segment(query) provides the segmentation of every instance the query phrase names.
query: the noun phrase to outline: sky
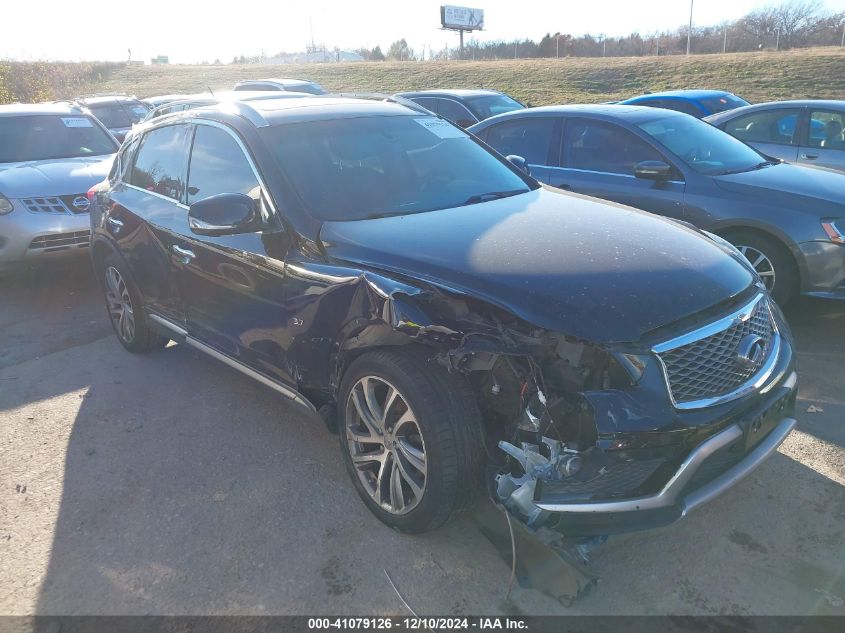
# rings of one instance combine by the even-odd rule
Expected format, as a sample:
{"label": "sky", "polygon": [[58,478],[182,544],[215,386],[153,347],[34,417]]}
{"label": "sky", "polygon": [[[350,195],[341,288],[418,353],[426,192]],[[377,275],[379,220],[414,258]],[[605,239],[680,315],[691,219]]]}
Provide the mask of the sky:
{"label": "sky", "polygon": [[[172,0],[168,2],[116,2],[112,0],[38,0],[27,2],[3,0],[0,58],[26,60],[126,60],[131,49],[132,59],[149,61],[152,56],[167,55],[172,63],[196,63],[218,59],[227,63],[235,56],[302,51],[311,40],[311,28],[315,43],[346,50],[379,45],[386,51],[392,41],[403,38],[417,51],[458,46],[458,34],[440,30],[438,0],[321,0],[289,2],[285,0],[240,2],[205,0]],[[625,35],[634,31],[646,34],[687,24],[690,6],[689,0],[472,0],[464,5],[485,10],[485,31],[474,35],[479,41],[529,38],[537,40],[546,33]],[[694,0],[693,24],[711,25],[738,18],[754,9],[781,1],[775,0]],[[834,12],[845,11],[845,0],[822,0],[823,7]]]}

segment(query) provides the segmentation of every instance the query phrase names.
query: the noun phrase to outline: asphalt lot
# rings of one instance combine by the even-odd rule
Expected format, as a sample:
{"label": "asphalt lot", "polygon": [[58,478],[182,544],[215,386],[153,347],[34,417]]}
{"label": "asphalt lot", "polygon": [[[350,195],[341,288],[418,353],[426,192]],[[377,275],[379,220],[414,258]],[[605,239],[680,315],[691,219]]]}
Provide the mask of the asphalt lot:
{"label": "asphalt lot", "polygon": [[510,568],[468,517],[431,534],[413,537],[396,533],[374,519],[356,497],[339,458],[337,440],[317,421],[288,406],[273,392],[187,347],[174,345],[148,356],[125,353],[112,334],[99,293],[84,261],[58,265],[0,282],[0,614],[400,614],[406,612],[382,572],[387,570],[417,613],[532,614],[845,614],[845,304],[801,301],[788,313],[797,341],[801,374],[798,428],[770,461],[729,493],[675,525],[655,531],[612,538],[596,555],[591,566],[602,582],[568,610],[540,591],[518,588],[505,600]]}

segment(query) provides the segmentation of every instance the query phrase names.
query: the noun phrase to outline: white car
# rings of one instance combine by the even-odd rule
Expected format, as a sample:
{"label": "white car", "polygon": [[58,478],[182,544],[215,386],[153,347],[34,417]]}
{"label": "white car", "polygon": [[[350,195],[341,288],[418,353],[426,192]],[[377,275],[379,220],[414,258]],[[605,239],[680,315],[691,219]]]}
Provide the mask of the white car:
{"label": "white car", "polygon": [[0,271],[47,258],[87,254],[90,238],[88,190],[107,176],[118,148],[116,140],[100,122],[81,106],[68,103],[50,104],[16,104],[0,106]]}

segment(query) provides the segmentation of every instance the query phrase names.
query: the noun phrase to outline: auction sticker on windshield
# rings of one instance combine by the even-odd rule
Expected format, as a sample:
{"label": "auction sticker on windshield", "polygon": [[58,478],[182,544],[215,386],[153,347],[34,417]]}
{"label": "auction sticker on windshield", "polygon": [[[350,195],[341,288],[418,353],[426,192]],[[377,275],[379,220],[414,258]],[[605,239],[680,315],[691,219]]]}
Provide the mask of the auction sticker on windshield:
{"label": "auction sticker on windshield", "polygon": [[74,128],[93,127],[92,122],[88,119],[84,117],[62,117],[62,121],[65,126],[69,128]]}
{"label": "auction sticker on windshield", "polygon": [[446,121],[430,117],[420,118],[413,119],[419,124],[440,138],[464,138],[468,136],[466,133]]}

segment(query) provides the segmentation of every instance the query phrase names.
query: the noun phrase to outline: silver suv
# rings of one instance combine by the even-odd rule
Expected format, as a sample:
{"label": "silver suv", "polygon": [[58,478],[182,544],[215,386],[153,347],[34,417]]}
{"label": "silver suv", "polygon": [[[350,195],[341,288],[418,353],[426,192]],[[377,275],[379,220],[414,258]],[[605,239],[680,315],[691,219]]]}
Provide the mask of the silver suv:
{"label": "silver suv", "polygon": [[90,238],[88,190],[107,176],[118,146],[115,140],[97,119],[81,106],[65,103],[0,105],[0,271],[48,257],[87,253]]}

